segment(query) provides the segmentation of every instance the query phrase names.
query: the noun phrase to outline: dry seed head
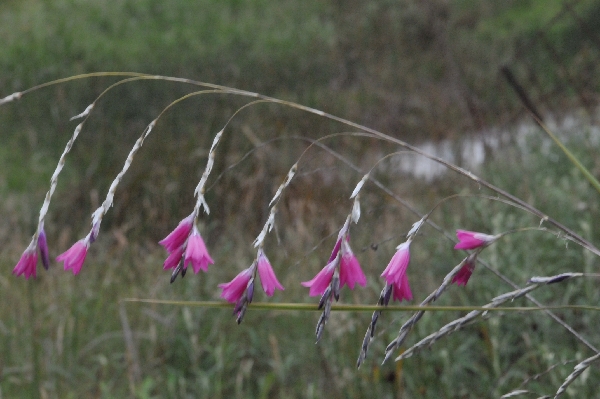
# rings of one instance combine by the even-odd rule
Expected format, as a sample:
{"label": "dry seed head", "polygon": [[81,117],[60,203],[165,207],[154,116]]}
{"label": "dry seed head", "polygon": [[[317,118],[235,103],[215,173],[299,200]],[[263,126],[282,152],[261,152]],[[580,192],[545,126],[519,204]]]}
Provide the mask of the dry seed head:
{"label": "dry seed head", "polygon": [[359,220],[361,215],[361,211],[359,199],[360,195],[357,195],[354,200],[351,217],[352,215],[352,221],[356,224]]}
{"label": "dry seed head", "polygon": [[270,206],[278,200],[282,193],[284,189],[288,186],[295,174],[297,170],[297,163],[292,166],[287,175],[285,180],[284,181],[279,187],[271,201],[269,202],[269,206]]}
{"label": "dry seed head", "polygon": [[99,229],[103,217],[113,204],[114,194],[118,185],[129,168],[137,151],[141,148],[145,139],[151,132],[157,123],[157,118],[148,125],[142,134],[135,143],[128,156],[122,169],[113,181],[108,191],[106,198],[100,207],[92,214],[92,224]]}
{"label": "dry seed head", "polygon": [[17,100],[21,98],[22,94],[21,92],[16,92],[12,94],[1,99],[0,100],[0,105]]}
{"label": "dry seed head", "polygon": [[94,103],[92,103],[81,113],[77,115],[70,118],[70,122],[71,121],[85,117],[91,112],[94,107]]}
{"label": "dry seed head", "polygon": [[[202,176],[194,192],[195,195],[198,196],[204,194],[204,187],[214,164],[215,151],[218,144],[223,134],[223,129],[216,134],[210,149],[206,166]],[[199,209],[199,202],[197,205]]]}
{"label": "dry seed head", "polygon": [[359,193],[366,181],[369,177],[369,173],[368,173],[364,175],[364,176],[359,182],[353,191],[350,197],[350,199],[352,199],[356,197]]}
{"label": "dry seed head", "polygon": [[274,223],[274,216],[276,209],[276,207],[272,207],[269,216],[261,232],[254,241],[252,246],[256,247],[262,246],[263,242],[266,237],[267,233],[271,231],[273,227]]}

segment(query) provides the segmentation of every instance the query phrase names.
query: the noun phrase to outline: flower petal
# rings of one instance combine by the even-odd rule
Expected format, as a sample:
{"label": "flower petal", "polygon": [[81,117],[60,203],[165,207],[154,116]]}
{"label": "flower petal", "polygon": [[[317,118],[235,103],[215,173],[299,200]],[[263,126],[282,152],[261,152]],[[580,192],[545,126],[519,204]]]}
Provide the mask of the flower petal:
{"label": "flower petal", "polygon": [[192,215],[190,215],[182,220],[178,225],[169,235],[159,242],[168,252],[172,252],[182,246],[185,242],[190,234],[193,226],[193,222]]}
{"label": "flower petal", "polygon": [[323,294],[329,285],[333,276],[336,264],[336,258],[325,266],[312,280],[305,282],[301,282],[302,285],[310,288],[309,296],[319,296]]}
{"label": "flower petal", "polygon": [[399,283],[393,284],[393,296],[394,300],[401,302],[403,300],[411,301],[413,297],[406,274],[404,274]]}
{"label": "flower petal", "polygon": [[366,277],[363,272],[357,259],[353,253],[347,241],[344,241],[342,245],[342,254],[340,268],[340,287],[343,287],[346,283],[350,289],[354,289],[355,283],[357,283],[362,286],[366,286]]}
{"label": "flower petal", "polygon": [[394,255],[390,261],[388,265],[381,275],[382,278],[383,276],[388,284],[399,284],[406,273],[407,268],[410,260],[410,254],[409,249],[411,241],[407,241],[397,247],[397,251]]}
{"label": "flower petal", "polygon": [[184,267],[187,268],[188,264],[191,263],[195,274],[202,270],[206,272],[209,264],[214,264],[213,260],[208,253],[206,246],[197,228],[194,225],[193,231],[188,240],[187,247],[185,253]]}
{"label": "flower petal", "polygon": [[480,233],[471,231],[461,230],[457,230],[456,234],[459,241],[455,246],[454,249],[462,249],[467,250],[474,249],[486,246],[490,244],[497,239],[497,236]]}
{"label": "flower petal", "polygon": [[30,276],[36,277],[37,254],[35,248],[29,248],[25,250],[17,264],[13,270],[13,274],[17,276],[24,275],[27,280]]}
{"label": "flower petal", "polygon": [[64,262],[64,270],[71,270],[75,275],[79,273],[84,262],[86,257],[89,243],[83,239],[73,244],[70,249],[66,251],[57,257],[56,260],[60,262]]}
{"label": "flower petal", "polygon": [[257,260],[258,266],[258,271],[263,289],[268,296],[273,296],[275,289],[284,290],[284,288],[277,279],[277,278],[269,261],[262,249],[259,249],[258,254]]}
{"label": "flower petal", "polygon": [[223,283],[218,285],[222,290],[221,297],[225,299],[231,303],[237,303],[242,296],[252,276],[252,267],[242,271],[228,283]]}

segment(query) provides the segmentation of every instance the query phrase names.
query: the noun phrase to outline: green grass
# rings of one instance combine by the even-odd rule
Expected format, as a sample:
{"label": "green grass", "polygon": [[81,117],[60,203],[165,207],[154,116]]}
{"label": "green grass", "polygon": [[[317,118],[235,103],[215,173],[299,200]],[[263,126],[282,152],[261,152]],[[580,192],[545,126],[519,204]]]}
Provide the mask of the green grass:
{"label": "green grass", "polygon": [[[216,263],[206,274],[190,275],[169,285],[169,275],[161,270],[163,251],[139,230],[125,248],[118,228],[108,229],[91,249],[81,274],[75,277],[54,264],[48,273],[40,269],[38,279],[28,281],[5,274],[0,280],[0,298],[5,305],[0,312],[0,338],[3,342],[1,391],[5,397],[40,394],[44,397],[211,397],[371,397],[477,398],[501,396],[540,372],[544,374],[524,387],[540,394],[551,394],[579,361],[592,353],[543,313],[494,313],[485,321],[481,321],[436,343],[432,348],[398,364],[380,365],[383,348],[395,335],[406,314],[385,313],[380,320],[378,333],[365,364],[357,371],[354,364],[370,314],[353,312],[334,314],[319,345],[314,345],[314,328],[319,313],[251,310],[239,327],[229,310],[120,302],[124,297],[188,300],[218,300],[217,283],[229,280],[252,259],[250,231],[242,232],[234,225],[211,232],[212,214],[203,230]],[[582,176],[563,159],[559,149],[538,150],[542,132],[531,147],[502,150],[483,172],[493,182],[521,196],[594,242],[599,234],[590,223],[598,214],[594,193]],[[286,290],[276,295],[271,301],[315,303],[297,283],[310,279],[328,255],[333,237],[311,250],[323,237],[318,228],[334,233],[337,217],[328,206],[340,207],[340,220],[349,204],[344,193],[321,186],[311,170],[327,162],[324,156],[303,167],[291,190],[311,185],[313,196],[296,198],[304,209],[314,209],[297,220],[291,191],[278,221],[280,244],[272,236],[265,247]],[[414,219],[372,187],[364,193],[362,222],[353,229],[352,244],[370,280],[366,289],[342,290],[342,303],[374,304],[381,286],[379,274]],[[532,232],[509,235],[484,251],[481,258],[522,287],[532,275],[548,275],[566,271],[595,272],[599,261],[579,248],[549,234]],[[505,205],[477,198],[450,201],[432,216],[444,229],[466,228],[495,233],[518,227],[539,225],[535,219]],[[416,302],[423,298],[460,259],[450,242],[428,227],[413,245],[409,275]],[[440,299],[438,305],[483,305],[496,295],[511,290],[480,265],[466,288],[454,287]],[[595,280],[585,278],[539,289],[533,295],[545,304],[594,304],[599,300]],[[598,342],[594,328],[600,316],[592,312],[558,311],[559,316],[594,344]],[[406,343],[410,345],[460,315],[456,312],[426,314]],[[599,370],[593,368],[570,389],[572,397],[593,397]],[[9,271],[26,241],[18,239],[31,230],[20,228],[21,233],[2,249],[3,269]],[[567,142],[584,164],[593,162],[592,152],[583,145],[588,137],[581,133]],[[70,242],[52,234],[50,253],[54,256]],[[128,348],[121,311],[126,313],[136,355]],[[341,187],[351,187],[344,167],[335,169]],[[15,194],[8,193],[3,202],[7,212]],[[397,179],[391,179],[388,187],[399,190]],[[532,305],[523,299],[513,302],[515,306]],[[256,301],[268,299],[258,291]],[[378,244],[378,250],[369,249],[372,243]],[[418,207],[426,212],[425,202]]]}
{"label": "green grass", "polygon": [[[202,171],[213,135],[244,102],[237,97],[214,95],[194,98],[168,112],[153,131],[116,194],[116,200],[79,276],[63,272],[56,263],[30,282],[9,274],[34,230],[49,177],[76,122],[68,122],[114,80],[102,77],[44,89],[0,108],[0,267],[0,397],[80,398],[232,398],[364,398],[467,398],[500,397],[530,378],[524,388],[540,394],[552,394],[577,363],[592,353],[542,312],[494,314],[401,363],[380,365],[384,350],[408,314],[384,313],[365,365],[357,372],[354,365],[370,317],[369,313],[334,313],[320,344],[314,345],[314,330],[319,313],[250,310],[240,327],[229,310],[120,302],[124,298],[219,300],[218,283],[227,281],[254,259],[251,243],[265,220],[268,200],[307,143],[294,137],[315,138],[347,129],[338,124],[274,105],[255,105],[234,118],[221,145],[212,178],[224,172],[207,194],[212,213],[201,220],[201,229],[216,264],[206,274],[190,275],[170,285],[169,274],[161,270],[164,254],[157,244],[193,207],[192,191]],[[265,1],[52,1],[27,0],[0,4],[0,97],[52,79],[88,71],[133,70],[201,79],[292,99],[404,137],[435,139],[473,128],[456,102],[454,80],[440,47],[462,54],[463,79],[492,125],[500,112],[510,113],[519,104],[498,86],[496,67],[512,55],[514,43],[527,43],[561,6],[562,2],[534,1],[491,6],[465,1],[431,9],[420,1],[357,3],[342,8],[331,3],[284,1],[275,6]],[[139,82],[119,87],[100,101],[68,158],[46,224],[52,258],[86,233],[89,214],[98,205],[136,138],[165,105],[190,91],[189,87],[161,82]],[[267,239],[266,250],[286,290],[269,299],[257,291],[256,301],[317,303],[298,282],[311,279],[328,257],[337,231],[350,209],[349,194],[361,175],[321,150],[308,152],[278,211],[276,231]],[[504,148],[480,171],[487,180],[527,201],[595,243],[599,238],[597,194],[557,148],[544,145],[543,132],[537,132],[525,146]],[[360,224],[352,229],[352,245],[370,281],[365,289],[342,290],[342,303],[375,304],[382,284],[379,275],[417,217],[369,183],[362,195],[363,215]],[[481,258],[522,287],[530,276],[571,271],[597,273],[598,261],[591,254],[548,233],[532,232],[508,235],[484,252]],[[521,227],[538,226],[540,221],[504,204],[476,197],[446,202],[432,218],[451,235],[456,227],[495,233]],[[462,258],[438,232],[426,227],[413,245],[409,275],[416,302],[424,298]],[[373,175],[424,214],[443,196],[457,193],[490,194],[462,178],[452,177],[424,184],[398,172],[386,161]],[[547,32],[550,42],[563,52],[567,66],[592,78],[596,53],[570,19]],[[511,288],[480,266],[466,288],[452,287],[438,305],[481,305]],[[595,304],[599,300],[596,280],[587,277],[539,289],[533,295],[545,304]],[[395,148],[374,140],[344,137],[324,142],[365,169]],[[584,122],[577,132],[564,132],[566,144],[592,173],[598,176],[597,141]],[[558,315],[598,347],[598,315],[592,312],[559,311]],[[456,312],[426,314],[406,342],[410,345],[463,314]],[[594,366],[567,391],[569,397],[594,397],[600,374]],[[582,1],[576,10],[594,21],[596,2]],[[541,47],[534,47],[530,56],[545,66],[553,64]],[[539,76],[545,88],[560,84],[560,78],[550,73]],[[449,42],[440,41],[435,25],[448,26]],[[125,338],[124,311],[132,334],[134,353]],[[587,51],[571,54],[581,44]],[[532,305],[521,298],[514,305]]]}

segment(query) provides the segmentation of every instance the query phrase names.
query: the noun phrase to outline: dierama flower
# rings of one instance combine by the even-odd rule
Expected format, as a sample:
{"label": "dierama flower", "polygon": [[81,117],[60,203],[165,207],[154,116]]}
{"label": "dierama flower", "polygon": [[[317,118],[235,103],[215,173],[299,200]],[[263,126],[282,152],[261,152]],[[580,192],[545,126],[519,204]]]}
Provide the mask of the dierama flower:
{"label": "dierama flower", "polygon": [[459,241],[455,246],[454,249],[460,249],[469,250],[484,247],[490,244],[496,240],[498,236],[475,232],[463,230],[457,230],[456,234]]}
{"label": "dierama flower", "polygon": [[339,271],[340,279],[340,288],[347,284],[353,290],[356,283],[364,287],[366,284],[366,278],[357,259],[353,253],[348,242],[348,238],[341,243],[341,258]]}
{"label": "dierama flower", "polygon": [[182,258],[184,254],[185,248],[184,246],[181,246],[169,254],[163,265],[163,269],[166,270],[173,268],[174,268],[178,265]]}
{"label": "dierama flower", "polygon": [[411,241],[409,240],[396,247],[397,251],[392,258],[386,268],[381,275],[385,279],[387,283],[393,287],[393,299],[399,301],[412,299],[412,294],[406,273],[410,258],[410,254],[409,249]]}
{"label": "dierama flower", "polygon": [[218,287],[222,289],[221,297],[225,299],[231,303],[237,303],[242,297],[247,288],[248,284],[252,278],[254,266],[254,263],[252,266],[242,271],[235,277],[230,282],[226,283],[219,284]]}
{"label": "dierama flower", "polygon": [[30,276],[36,277],[36,273],[37,255],[35,246],[31,247],[31,246],[25,250],[21,257],[19,261],[13,270],[13,274],[17,276],[24,275],[27,280]]}
{"label": "dierama flower", "polygon": [[265,292],[268,296],[273,296],[275,289],[284,290],[284,288],[277,279],[277,278],[270,263],[263,250],[259,248],[257,259],[257,263],[258,273],[260,277],[262,287]]}
{"label": "dierama flower", "polygon": [[82,239],[71,246],[71,248],[60,255],[55,259],[60,262],[64,262],[64,270],[72,270],[73,274],[77,275],[80,271],[83,264],[85,260],[89,246],[89,241],[86,239]]}
{"label": "dierama flower", "polygon": [[320,271],[317,274],[312,280],[300,283],[305,287],[310,287],[309,296],[318,296],[323,294],[326,290],[330,284],[336,267],[339,261],[338,256],[331,261]]}
{"label": "dierama flower", "polygon": [[452,282],[459,286],[461,285],[466,286],[466,285],[474,270],[475,269],[477,253],[474,253],[466,258],[463,265],[456,275],[453,277]]}
{"label": "dierama flower", "polygon": [[30,276],[36,277],[37,271],[37,258],[38,260],[37,249],[39,248],[42,264],[47,271],[49,267],[49,254],[45,231],[42,224],[37,238],[37,242],[32,242],[22,255],[19,261],[13,270],[13,274],[17,276],[24,275],[27,280]]}
{"label": "dierama flower", "polygon": [[312,280],[300,283],[304,286],[310,288],[309,296],[317,296],[322,295],[330,284],[333,277],[335,268],[339,266],[340,288],[347,284],[353,290],[356,283],[362,286],[366,286],[366,278],[357,259],[353,253],[348,242],[349,238],[347,234],[343,234],[338,239],[333,250],[328,263]]}
{"label": "dierama flower", "polygon": [[412,300],[413,296],[409,285],[408,278],[406,274],[401,278],[400,283],[395,283],[393,286],[393,299],[402,302],[403,299],[408,301]]}
{"label": "dierama flower", "polygon": [[187,268],[188,264],[191,263],[195,274],[202,270],[206,272],[209,264],[214,264],[213,260],[208,253],[206,246],[196,226],[194,226],[191,234],[188,240],[185,252],[184,268]]}
{"label": "dierama flower", "polygon": [[169,235],[159,242],[168,252],[172,252],[176,250],[182,246],[188,238],[193,227],[193,214],[180,221],[178,225]]}

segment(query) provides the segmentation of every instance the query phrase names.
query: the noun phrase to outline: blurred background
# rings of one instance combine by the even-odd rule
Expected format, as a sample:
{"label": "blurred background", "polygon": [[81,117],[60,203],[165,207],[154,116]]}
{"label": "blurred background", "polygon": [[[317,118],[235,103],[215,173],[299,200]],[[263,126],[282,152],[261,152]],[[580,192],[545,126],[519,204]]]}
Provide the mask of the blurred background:
{"label": "blurred background", "polygon": [[[205,166],[210,142],[235,111],[251,99],[225,94],[198,95],[169,110],[160,120],[116,192],[115,201],[78,277],[62,271],[56,262],[29,281],[10,274],[36,228],[38,213],[55,166],[77,123],[69,121],[119,78],[98,76],[42,88],[0,108],[0,398],[289,398],[494,398],[520,387],[538,395],[553,394],[578,361],[593,353],[542,312],[494,314],[403,362],[380,365],[384,348],[394,338],[407,313],[385,313],[365,364],[357,371],[354,364],[371,315],[367,313],[334,313],[318,346],[313,343],[318,313],[250,310],[239,327],[229,310],[120,302],[122,298],[219,300],[218,283],[229,281],[256,257],[251,244],[267,218],[269,199],[312,139],[352,130],[342,124],[279,105],[257,104],[243,110],[230,122],[219,147],[207,195],[212,214],[202,217],[200,228],[215,263],[206,274],[190,274],[172,284],[161,265],[166,255],[158,243],[194,206],[193,191]],[[397,137],[469,169],[562,222],[592,242],[600,242],[598,195],[534,122],[524,103],[555,131],[597,178],[600,174],[598,111],[600,72],[600,1],[534,0],[487,2],[468,0],[325,1],[161,0],[6,0],[0,3],[0,98],[48,81],[88,72],[123,71],[176,76],[248,90],[313,107]],[[258,291],[254,301],[317,303],[298,282],[310,280],[326,261],[352,204],[348,198],[357,182],[379,159],[399,148],[379,140],[343,135],[322,141],[332,152],[314,147],[301,157],[298,174],[286,192],[265,250],[286,290],[269,299]],[[180,83],[140,81],[120,85],[100,98],[67,160],[45,223],[52,260],[89,231],[89,216],[101,202],[143,128],[172,101],[198,88]],[[418,156],[404,153],[382,162],[373,173],[389,193],[368,182],[362,194],[363,217],[352,229],[352,246],[369,280],[367,287],[342,291],[342,303],[375,304],[384,281],[378,277],[412,225],[438,201],[451,194],[494,194]],[[533,275],[597,271],[600,262],[589,253],[546,232],[511,234],[484,252],[481,258],[521,287]],[[540,224],[538,219],[504,204],[472,196],[446,201],[431,217],[451,237],[457,228],[493,233]],[[416,303],[420,302],[463,257],[439,231],[426,227],[413,245],[409,275]],[[454,286],[438,303],[442,305],[481,305],[512,288],[480,266],[465,289]],[[546,304],[598,304],[598,284],[592,278],[537,290],[534,296]],[[597,313],[562,311],[558,316],[598,347]],[[407,342],[412,343],[461,315],[458,311],[426,314]],[[596,397],[600,370],[594,365],[566,392],[568,397]],[[522,298],[515,305],[532,305]]]}

